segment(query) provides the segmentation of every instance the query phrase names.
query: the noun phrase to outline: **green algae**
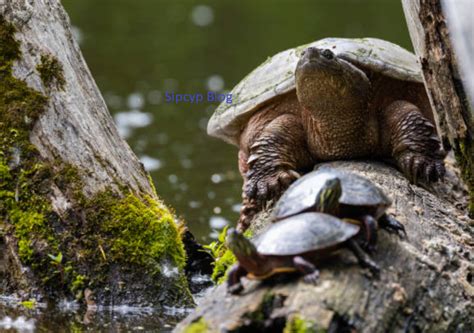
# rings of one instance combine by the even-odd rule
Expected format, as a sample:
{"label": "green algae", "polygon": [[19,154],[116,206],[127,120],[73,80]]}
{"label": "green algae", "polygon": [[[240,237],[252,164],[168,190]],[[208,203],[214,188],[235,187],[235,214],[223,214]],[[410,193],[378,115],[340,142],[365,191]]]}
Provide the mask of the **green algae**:
{"label": "green algae", "polygon": [[45,54],[41,56],[40,64],[38,64],[36,68],[39,73],[44,86],[50,88],[54,86],[58,89],[63,90],[66,82],[64,76],[62,64],[58,60],[57,58],[49,54]]}
{"label": "green algae", "polygon": [[209,330],[208,326],[203,317],[200,318],[200,319],[192,323],[185,328],[183,332],[186,333],[205,333],[209,332]]}

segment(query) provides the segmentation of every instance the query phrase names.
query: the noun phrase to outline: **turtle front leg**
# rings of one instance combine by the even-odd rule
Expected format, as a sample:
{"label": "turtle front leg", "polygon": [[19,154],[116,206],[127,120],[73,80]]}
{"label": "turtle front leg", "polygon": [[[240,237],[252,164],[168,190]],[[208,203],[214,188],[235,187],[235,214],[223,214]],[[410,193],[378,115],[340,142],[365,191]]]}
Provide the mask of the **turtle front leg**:
{"label": "turtle front leg", "polygon": [[242,136],[239,154],[239,169],[244,179],[243,194],[243,204],[239,224],[239,230],[245,230],[253,218],[265,205],[268,200],[277,199],[288,186],[300,176],[299,172],[308,170],[314,165],[305,140],[304,129],[301,123],[301,119],[291,114],[283,114],[278,116],[264,125],[254,124],[250,121]]}
{"label": "turtle front leg", "polygon": [[380,269],[378,265],[372,260],[368,254],[363,251],[354,239],[350,239],[346,244],[347,246],[353,253],[356,257],[358,261],[360,266],[367,268],[376,276],[378,276],[380,272]]}
{"label": "turtle front leg", "polygon": [[411,182],[416,184],[419,179],[423,179],[427,183],[434,182],[443,178],[445,171],[443,160],[446,154],[442,149],[437,135],[433,125],[428,119],[424,117],[418,107],[406,101],[395,101],[383,110],[381,122],[381,133],[387,133],[382,135],[382,149],[395,159],[399,167]]}
{"label": "turtle front leg", "polygon": [[365,215],[360,218],[363,224],[363,228],[362,229],[365,234],[364,236],[364,240],[365,242],[364,247],[369,253],[373,253],[375,250],[377,242],[377,235],[378,225],[377,220],[376,220],[370,215]]}
{"label": "turtle front leg", "polygon": [[302,257],[300,256],[295,256],[293,259],[293,263],[296,269],[302,273],[303,273],[303,279],[305,283],[312,284],[317,284],[319,279],[319,272],[313,264]]}
{"label": "turtle front leg", "polygon": [[234,294],[238,294],[243,290],[243,286],[241,282],[241,278],[247,275],[247,271],[239,264],[235,264],[230,270],[228,274],[227,285],[227,289],[229,293]]}

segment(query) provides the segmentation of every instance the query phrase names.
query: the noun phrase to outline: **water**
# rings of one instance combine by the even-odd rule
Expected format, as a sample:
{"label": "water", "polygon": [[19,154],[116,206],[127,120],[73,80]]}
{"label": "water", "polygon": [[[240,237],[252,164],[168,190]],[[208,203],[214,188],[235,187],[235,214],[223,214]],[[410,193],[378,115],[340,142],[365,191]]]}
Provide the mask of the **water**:
{"label": "water", "polygon": [[212,1],[100,0],[63,1],[80,38],[83,54],[124,136],[151,173],[159,194],[185,219],[198,240],[209,242],[217,217],[235,225],[241,196],[241,179],[237,167],[237,148],[206,135],[206,124],[216,105],[211,103],[193,104],[166,104],[164,96],[165,91],[179,93],[205,93],[210,90],[229,90],[254,68],[271,55],[288,48],[329,36],[350,37],[370,36],[384,38],[410,49],[410,44],[400,2],[375,0],[371,1],[228,1],[216,0]]}
{"label": "water", "polygon": [[132,307],[124,305],[111,307],[103,307],[95,311],[88,311],[74,303],[63,302],[54,308],[45,304],[35,304],[34,308],[30,309],[20,304],[19,300],[12,297],[0,297],[0,332],[15,332],[22,333],[45,332],[132,332],[136,331],[165,333],[171,331],[178,321],[188,314],[192,309],[174,308],[157,309],[148,307]]}
{"label": "water", "polygon": [[[166,104],[164,92],[189,93],[223,92],[232,89],[244,76],[270,56],[285,49],[326,37],[377,37],[389,40],[411,50],[408,33],[399,0],[346,1],[282,0],[203,1],[113,0],[61,0],[68,12],[85,58],[122,134],[150,172],[160,195],[187,223],[198,240],[208,243],[227,224],[236,224],[241,196],[241,180],[237,167],[237,148],[207,136],[205,131],[208,119],[217,105],[212,103],[192,104]],[[161,312],[158,317],[155,310],[123,313],[108,309],[97,314],[86,325],[84,310],[59,311],[52,309],[22,310],[4,306],[0,304],[0,327],[7,317],[13,321],[35,319],[35,330],[51,331],[58,327],[69,327],[71,331],[77,326],[79,332],[85,327],[94,332],[100,328],[111,331],[144,330],[167,331],[185,313],[181,311]]]}

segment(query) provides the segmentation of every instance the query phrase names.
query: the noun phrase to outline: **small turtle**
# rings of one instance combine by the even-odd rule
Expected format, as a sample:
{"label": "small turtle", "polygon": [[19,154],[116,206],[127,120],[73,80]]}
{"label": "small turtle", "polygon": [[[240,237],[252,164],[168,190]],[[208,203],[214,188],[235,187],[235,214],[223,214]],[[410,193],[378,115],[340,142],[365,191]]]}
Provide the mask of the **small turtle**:
{"label": "small turtle", "polygon": [[350,39],[340,38],[327,38],[305,45],[284,51],[270,58],[243,79],[232,91],[234,104],[222,103],[208,122],[208,134],[222,139],[239,147],[239,169],[244,179],[242,207],[239,228],[245,230],[254,216],[268,200],[276,198],[301,174],[310,171],[316,162],[366,157],[392,160],[409,179],[416,183],[419,178],[427,182],[438,181],[445,172],[443,161],[445,155],[432,122],[433,115],[423,82],[420,65],[415,55],[395,44],[375,38]]}
{"label": "small turtle", "polygon": [[275,220],[281,220],[305,212],[311,211],[322,212],[344,218],[360,221],[364,227],[368,249],[372,251],[377,241],[376,232],[378,225],[390,232],[405,233],[404,226],[394,218],[385,213],[391,202],[381,189],[367,179],[355,174],[338,170],[330,167],[322,167],[305,175],[292,184],[282,196],[276,204],[272,214]]}
{"label": "small turtle", "polygon": [[360,227],[346,222],[331,215],[311,212],[297,215],[283,220],[272,225],[256,238],[253,242],[245,237],[242,233],[234,229],[228,231],[226,241],[228,247],[235,255],[238,261],[231,269],[228,275],[227,285],[230,293],[238,293],[243,289],[241,278],[245,276],[251,279],[264,280],[275,274],[281,273],[300,272],[304,275],[304,281],[308,283],[316,283],[320,274],[315,266],[319,261],[329,256],[336,250],[342,247],[347,247],[353,252],[361,266],[369,268],[375,275],[379,273],[379,268],[359,246],[353,237],[358,234]]}

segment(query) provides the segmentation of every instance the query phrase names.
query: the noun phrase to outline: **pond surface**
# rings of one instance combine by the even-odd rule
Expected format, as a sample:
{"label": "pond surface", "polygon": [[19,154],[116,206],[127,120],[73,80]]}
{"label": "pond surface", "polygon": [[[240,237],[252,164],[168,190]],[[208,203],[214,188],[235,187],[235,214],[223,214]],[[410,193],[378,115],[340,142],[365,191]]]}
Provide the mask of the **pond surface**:
{"label": "pond surface", "polygon": [[[210,242],[226,224],[235,224],[238,217],[242,182],[237,167],[237,148],[206,135],[207,121],[217,105],[212,103],[188,104],[166,103],[165,92],[200,94],[204,95],[209,91],[224,92],[231,89],[247,74],[270,56],[280,51],[326,37],[375,37],[387,39],[411,50],[408,33],[399,0],[325,0],[266,0],[214,1],[154,0],[61,0],[69,14],[84,56],[122,134],[150,172],[159,194],[187,223],[199,242]],[[39,307],[35,310],[7,307],[0,300],[0,331],[43,332],[109,331],[113,332],[140,331],[167,332],[185,312],[169,309],[157,315],[154,309],[106,309],[88,318],[87,314],[69,305],[63,305],[61,311]]]}

